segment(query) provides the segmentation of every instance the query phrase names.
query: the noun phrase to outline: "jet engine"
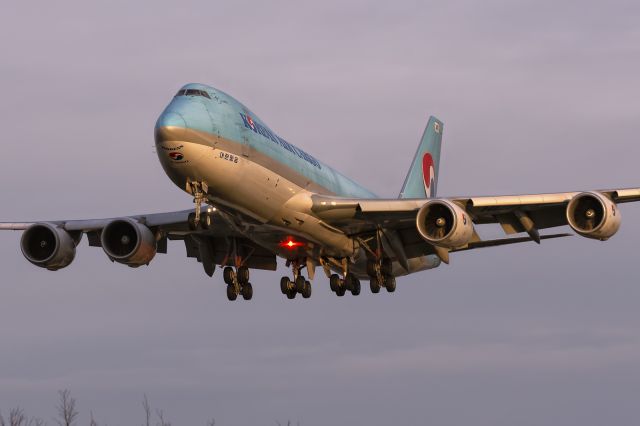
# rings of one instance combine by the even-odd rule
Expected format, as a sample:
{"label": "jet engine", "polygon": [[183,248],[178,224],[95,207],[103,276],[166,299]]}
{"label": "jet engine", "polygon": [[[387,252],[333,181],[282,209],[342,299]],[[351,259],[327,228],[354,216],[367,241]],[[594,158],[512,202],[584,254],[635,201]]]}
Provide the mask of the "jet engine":
{"label": "jet engine", "polygon": [[463,209],[456,204],[447,200],[430,200],[423,205],[418,212],[416,219],[416,223],[417,229],[422,238],[433,245],[451,249],[463,246],[469,242],[473,235],[474,228],[471,220]]}
{"label": "jet engine", "polygon": [[619,229],[621,222],[621,217],[620,212],[615,203],[601,193],[597,192],[583,192],[574,196],[568,204],[566,212],[568,223],[575,232],[585,237],[604,241],[613,236]]}
{"label": "jet engine", "polygon": [[20,244],[21,250],[25,258],[34,265],[54,271],[68,266],[74,259],[76,251],[76,242],[72,236],[65,230],[50,223],[36,223],[27,228],[22,235]]}
{"label": "jet engine", "polygon": [[129,218],[115,219],[109,223],[103,228],[101,236],[101,244],[104,251],[111,260],[133,267],[137,267],[148,264],[155,256],[157,248],[155,236],[149,228]]}

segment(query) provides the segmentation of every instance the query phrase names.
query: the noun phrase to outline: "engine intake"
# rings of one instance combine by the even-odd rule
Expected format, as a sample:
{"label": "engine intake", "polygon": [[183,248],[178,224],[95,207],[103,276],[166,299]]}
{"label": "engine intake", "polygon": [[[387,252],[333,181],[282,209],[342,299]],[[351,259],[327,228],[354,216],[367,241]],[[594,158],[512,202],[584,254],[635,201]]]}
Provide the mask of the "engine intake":
{"label": "engine intake", "polygon": [[74,260],[76,251],[76,242],[72,236],[66,231],[50,223],[36,223],[25,230],[21,238],[20,247],[25,258],[34,265],[54,271],[66,267]]}
{"label": "engine intake", "polygon": [[452,249],[466,245],[471,239],[473,235],[473,225],[465,210],[460,207],[456,204],[447,200],[430,200],[422,206],[418,212],[416,219],[416,223],[417,229],[423,239],[432,244],[438,246]]}
{"label": "engine intake", "polygon": [[615,203],[603,194],[598,192],[584,192],[574,196],[568,204],[566,212],[568,223],[575,232],[585,237],[604,241],[613,236],[619,229],[621,222],[621,217],[620,212]]}
{"label": "engine intake", "polygon": [[104,251],[111,260],[133,267],[137,267],[148,264],[154,258],[157,248],[155,236],[149,228],[128,218],[114,220],[107,224],[102,231],[101,238],[101,243]]}

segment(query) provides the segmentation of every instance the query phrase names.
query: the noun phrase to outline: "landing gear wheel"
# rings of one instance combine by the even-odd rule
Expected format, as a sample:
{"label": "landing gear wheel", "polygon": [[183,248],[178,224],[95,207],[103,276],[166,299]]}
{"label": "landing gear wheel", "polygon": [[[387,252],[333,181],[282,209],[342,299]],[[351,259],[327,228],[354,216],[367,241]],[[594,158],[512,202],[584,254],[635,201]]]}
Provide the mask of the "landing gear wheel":
{"label": "landing gear wheel", "polygon": [[188,216],[188,225],[190,230],[194,231],[198,229],[198,222],[196,221],[196,217],[195,213],[190,213]]}
{"label": "landing gear wheel", "polygon": [[288,296],[289,291],[291,287],[291,280],[287,277],[285,276],[281,278],[280,283],[280,288],[282,293]]}
{"label": "landing gear wheel", "polygon": [[236,276],[236,274],[232,267],[228,266],[224,268],[223,273],[223,279],[226,284],[230,285],[234,283]]}
{"label": "landing gear wheel", "polygon": [[395,291],[396,287],[396,282],[395,277],[391,276],[386,276],[385,279],[385,286],[387,290],[389,293],[393,293]]}
{"label": "landing gear wheel", "polygon": [[250,300],[252,299],[253,291],[251,283],[247,283],[242,286],[242,291],[241,289],[243,299],[245,300]]}
{"label": "landing gear wheel", "polygon": [[377,277],[372,277],[370,280],[370,286],[371,292],[375,294],[380,292],[381,286],[379,281]]}
{"label": "landing gear wheel", "polygon": [[392,272],[392,264],[391,260],[387,258],[388,259],[383,259],[381,267],[381,273],[386,276],[391,276]]}
{"label": "landing gear wheel", "polygon": [[343,283],[342,287],[341,285],[336,292],[337,296],[342,297],[346,292],[346,288]]}
{"label": "landing gear wheel", "polygon": [[234,285],[227,285],[227,294],[228,300],[233,301],[235,301],[238,295],[238,294]]}
{"label": "landing gear wheel", "polygon": [[303,298],[307,299],[311,297],[312,289],[311,284],[309,281],[305,281],[305,284],[302,293]]}
{"label": "landing gear wheel", "polygon": [[340,287],[340,277],[336,274],[332,274],[330,277],[330,287],[332,291],[337,293],[337,292]]}
{"label": "landing gear wheel", "polygon": [[352,281],[350,290],[353,296],[356,296],[360,294],[361,290],[361,285],[360,281],[356,276],[352,276]]}
{"label": "landing gear wheel", "polygon": [[294,299],[297,293],[296,292],[293,288],[286,293],[287,298],[290,299]]}
{"label": "landing gear wheel", "polygon": [[[208,213],[201,214],[199,223],[201,228],[205,230],[207,230],[211,227],[212,219],[209,213],[207,212]],[[195,213],[191,213],[194,215],[194,222],[195,220]]]}
{"label": "landing gear wheel", "polygon": [[304,289],[305,283],[306,282],[304,277],[300,275],[299,275],[297,279],[295,281],[295,291],[299,293],[302,293]]}
{"label": "landing gear wheel", "polygon": [[237,279],[239,283],[244,284],[249,282],[249,270],[246,266],[242,266],[237,269]]}

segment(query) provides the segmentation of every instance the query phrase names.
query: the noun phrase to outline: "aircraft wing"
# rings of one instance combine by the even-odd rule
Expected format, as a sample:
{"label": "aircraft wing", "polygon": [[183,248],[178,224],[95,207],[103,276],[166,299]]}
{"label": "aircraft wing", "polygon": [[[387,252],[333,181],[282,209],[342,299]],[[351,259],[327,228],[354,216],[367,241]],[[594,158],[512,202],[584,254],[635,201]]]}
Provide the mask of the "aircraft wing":
{"label": "aircraft wing", "polygon": [[[575,192],[498,196],[477,196],[430,199],[353,199],[316,195],[312,196],[312,209],[315,214],[330,226],[337,228],[348,234],[355,236],[369,234],[378,230],[384,234],[383,244],[390,253],[402,263],[405,259],[427,254],[438,254],[444,262],[448,262],[448,252],[534,240],[538,243],[542,239],[564,236],[569,234],[556,234],[542,237],[537,230],[570,224],[567,218],[567,208],[571,201],[585,195],[596,200],[601,198],[604,204],[611,204],[615,216],[615,204],[640,201],[640,187],[586,192]],[[461,211],[465,222],[467,215],[475,225],[495,223],[501,225],[506,234],[527,232],[530,237],[482,241],[475,231],[465,244],[443,248],[437,244],[431,244],[423,238],[417,228],[418,211],[430,201],[442,201]]]}
{"label": "aircraft wing", "polygon": [[0,223],[0,230],[26,230],[35,224],[42,224],[63,230],[75,240],[75,245],[86,234],[90,246],[103,247],[101,233],[107,226],[115,221],[129,220],[131,223],[143,225],[142,229],[149,229],[156,241],[157,253],[167,253],[168,240],[180,240],[184,242],[187,256],[195,259],[202,264],[207,274],[211,276],[215,265],[234,265],[235,256],[240,256],[243,260],[243,265],[255,269],[275,270],[277,266],[275,254],[266,248],[257,244],[255,240],[246,238],[247,227],[251,227],[252,236],[269,235],[271,230],[249,220],[240,220],[219,210],[208,210],[205,206],[202,210],[202,214],[208,214],[212,222],[208,229],[199,228],[195,231],[190,229],[188,218],[193,209],[170,212],[135,215],[122,217],[80,220],[62,220],[31,222],[8,222]]}

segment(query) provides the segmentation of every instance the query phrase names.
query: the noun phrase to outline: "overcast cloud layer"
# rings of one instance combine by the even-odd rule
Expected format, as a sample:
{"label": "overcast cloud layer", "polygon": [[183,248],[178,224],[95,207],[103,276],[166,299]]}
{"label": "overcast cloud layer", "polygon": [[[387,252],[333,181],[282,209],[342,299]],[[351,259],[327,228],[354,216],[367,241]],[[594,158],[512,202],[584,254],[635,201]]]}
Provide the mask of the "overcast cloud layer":
{"label": "overcast cloud layer", "polygon": [[[1,221],[99,217],[189,208],[191,200],[165,177],[153,148],[153,122],[182,83],[201,82],[218,87],[245,103],[282,136],[384,196],[396,196],[429,114],[445,121],[439,195],[502,194],[639,186],[640,86],[640,7],[636,1],[588,2],[583,1],[343,2],[146,2],[40,2],[5,2],[0,9],[0,116],[3,164],[0,169]],[[197,425],[214,415],[218,425],[253,425],[298,420],[305,425],[627,425],[640,424],[640,285],[637,274],[640,206],[625,205],[621,232],[607,243],[575,238],[455,254],[451,265],[398,280],[397,293],[336,298],[324,277],[317,278],[312,299],[287,301],[276,284],[286,271],[282,265],[277,273],[253,273],[254,301],[228,303],[219,271],[210,280],[177,242],[150,265],[136,270],[111,264],[101,250],[82,244],[74,264],[54,274],[33,267],[19,254],[19,233],[0,233],[0,410],[19,404],[32,414],[51,419],[57,389],[70,388],[78,400],[83,425],[91,408],[101,424],[129,425],[142,423],[142,393],[177,425]],[[484,235],[501,235],[492,227]]]}

